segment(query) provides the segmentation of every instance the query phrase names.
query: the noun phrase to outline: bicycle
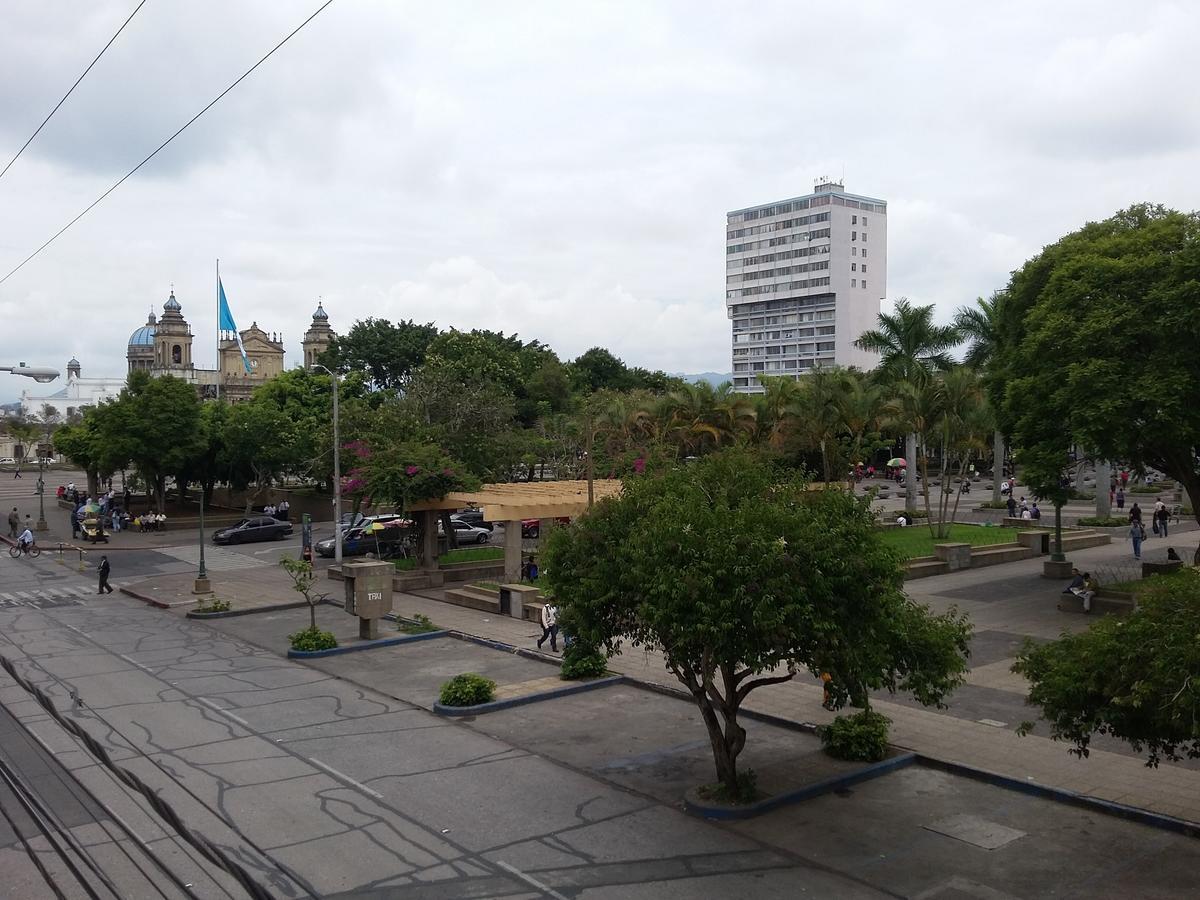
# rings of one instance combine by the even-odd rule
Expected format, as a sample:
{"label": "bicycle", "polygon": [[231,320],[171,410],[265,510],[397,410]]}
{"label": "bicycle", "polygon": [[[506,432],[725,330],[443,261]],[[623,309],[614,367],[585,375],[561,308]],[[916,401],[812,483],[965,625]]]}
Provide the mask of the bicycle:
{"label": "bicycle", "polygon": [[36,558],[40,556],[41,552],[40,548],[35,543],[24,550],[20,545],[15,545],[10,547],[9,554],[11,558],[16,559],[21,557],[22,553],[32,558]]}

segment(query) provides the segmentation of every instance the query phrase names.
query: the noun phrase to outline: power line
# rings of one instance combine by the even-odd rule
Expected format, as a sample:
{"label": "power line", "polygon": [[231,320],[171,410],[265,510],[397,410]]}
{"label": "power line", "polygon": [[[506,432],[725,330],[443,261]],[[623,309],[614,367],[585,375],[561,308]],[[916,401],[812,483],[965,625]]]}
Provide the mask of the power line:
{"label": "power line", "polygon": [[0,178],[2,178],[44,127],[108,49],[146,2],[148,0],[142,0],[116,32],[53,108],[43,121],[0,173]]}
{"label": "power line", "polygon": [[251,74],[278,50],[330,5],[334,0],[327,0],[321,6],[282,40],[162,143],[152,152],[53,235],[0,280],[0,284],[4,283],[113,192],[208,111],[237,85]]}

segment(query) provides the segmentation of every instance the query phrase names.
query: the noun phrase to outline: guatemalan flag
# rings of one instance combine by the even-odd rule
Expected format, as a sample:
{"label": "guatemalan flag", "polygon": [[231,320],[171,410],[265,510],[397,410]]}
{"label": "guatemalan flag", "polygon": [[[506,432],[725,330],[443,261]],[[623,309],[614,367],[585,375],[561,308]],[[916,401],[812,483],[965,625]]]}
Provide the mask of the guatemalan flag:
{"label": "guatemalan flag", "polygon": [[251,374],[252,370],[240,335],[231,313],[221,279],[218,277],[219,307],[219,330],[232,332],[241,353],[246,374]]}

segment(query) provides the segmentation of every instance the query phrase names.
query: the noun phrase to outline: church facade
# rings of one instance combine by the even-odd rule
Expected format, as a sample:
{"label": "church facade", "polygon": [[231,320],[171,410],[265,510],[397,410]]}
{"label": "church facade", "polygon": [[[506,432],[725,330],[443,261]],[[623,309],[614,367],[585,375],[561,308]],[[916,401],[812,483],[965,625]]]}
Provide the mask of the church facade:
{"label": "church facade", "polygon": [[[146,322],[130,335],[127,345],[127,373],[113,378],[82,378],[80,361],[73,359],[67,365],[67,385],[52,393],[43,394],[33,390],[23,391],[20,400],[21,414],[30,417],[41,416],[44,406],[52,406],[60,416],[72,416],[85,408],[116,398],[131,373],[144,370],[154,377],[172,375],[193,384],[201,398],[240,402],[248,399],[255,388],[283,372],[285,351],[282,335],[262,330],[256,322],[235,336],[232,332],[221,333],[218,343],[218,364],[216,368],[197,367],[193,357],[193,333],[172,290],[158,317],[151,311]],[[336,335],[320,302],[302,341],[303,367],[311,368]],[[239,336],[246,355],[244,361],[238,341]]]}

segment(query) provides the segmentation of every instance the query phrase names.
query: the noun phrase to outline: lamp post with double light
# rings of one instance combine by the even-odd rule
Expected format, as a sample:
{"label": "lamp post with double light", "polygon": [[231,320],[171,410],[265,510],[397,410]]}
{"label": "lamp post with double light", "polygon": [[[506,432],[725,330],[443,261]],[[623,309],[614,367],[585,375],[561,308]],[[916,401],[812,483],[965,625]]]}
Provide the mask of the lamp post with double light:
{"label": "lamp post with double light", "polygon": [[311,369],[323,371],[330,375],[332,384],[333,461],[335,564],[341,569],[343,557],[341,518],[341,487],[338,382],[337,375],[324,365],[314,364]]}

